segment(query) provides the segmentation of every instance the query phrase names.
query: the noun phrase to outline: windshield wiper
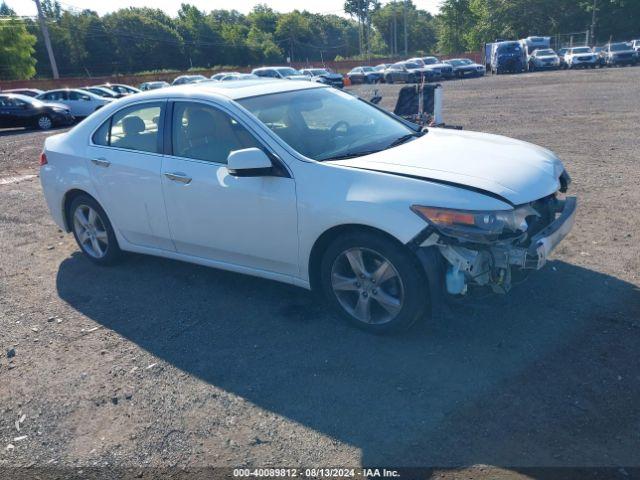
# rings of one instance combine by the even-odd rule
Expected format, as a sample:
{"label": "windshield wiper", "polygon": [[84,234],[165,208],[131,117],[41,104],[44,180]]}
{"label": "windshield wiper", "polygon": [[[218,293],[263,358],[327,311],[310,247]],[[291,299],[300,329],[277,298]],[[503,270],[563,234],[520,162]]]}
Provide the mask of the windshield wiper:
{"label": "windshield wiper", "polygon": [[424,131],[418,131],[420,132],[415,132],[402,136],[395,140],[390,144],[389,144],[387,148],[391,148],[402,144],[413,138],[418,138],[423,136],[426,132]]}
{"label": "windshield wiper", "polygon": [[334,156],[324,159],[319,161],[330,161],[335,160],[348,159],[362,156],[380,152],[385,149],[375,149],[373,150],[359,151],[346,153]]}

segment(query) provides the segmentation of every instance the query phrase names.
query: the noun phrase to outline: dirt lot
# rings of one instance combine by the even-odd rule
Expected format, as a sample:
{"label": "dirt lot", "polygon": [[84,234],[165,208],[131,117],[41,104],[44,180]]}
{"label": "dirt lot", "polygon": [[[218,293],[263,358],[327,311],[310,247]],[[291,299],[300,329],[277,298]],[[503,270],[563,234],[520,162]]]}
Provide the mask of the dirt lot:
{"label": "dirt lot", "polygon": [[[382,339],[355,331],[334,318],[305,291],[273,282],[160,259],[133,255],[117,267],[102,269],[80,256],[71,236],[60,232],[49,217],[37,178],[15,176],[33,174],[45,134],[0,131],[0,466],[298,466],[416,465],[455,466],[491,465],[502,470],[475,466],[465,476],[509,475],[530,466],[640,466],[640,211],[640,67],[603,71],[553,72],[449,82],[445,84],[445,120],[469,129],[509,135],[551,148],[565,161],[580,200],[578,224],[547,266],[504,297],[468,300],[454,305],[443,315],[402,336]],[[390,106],[398,87],[382,86],[385,106]]]}

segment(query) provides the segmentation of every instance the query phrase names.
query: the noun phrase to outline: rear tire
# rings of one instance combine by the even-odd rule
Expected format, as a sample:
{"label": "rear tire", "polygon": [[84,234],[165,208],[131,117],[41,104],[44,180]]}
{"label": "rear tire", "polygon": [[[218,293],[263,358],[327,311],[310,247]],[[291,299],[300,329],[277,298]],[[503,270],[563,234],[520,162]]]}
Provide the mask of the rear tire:
{"label": "rear tire", "polygon": [[332,242],[324,253],[320,267],[320,277],[322,290],[328,302],[339,315],[356,327],[371,333],[382,334],[403,331],[414,325],[429,310],[429,291],[426,276],[417,258],[401,244],[381,234],[364,231],[358,231],[343,235]]}
{"label": "rear tire", "polygon": [[69,207],[67,214],[68,221],[78,245],[87,258],[98,265],[110,265],[118,261],[122,255],[112,226],[106,214],[98,202],[88,195],[82,194],[74,199]]}

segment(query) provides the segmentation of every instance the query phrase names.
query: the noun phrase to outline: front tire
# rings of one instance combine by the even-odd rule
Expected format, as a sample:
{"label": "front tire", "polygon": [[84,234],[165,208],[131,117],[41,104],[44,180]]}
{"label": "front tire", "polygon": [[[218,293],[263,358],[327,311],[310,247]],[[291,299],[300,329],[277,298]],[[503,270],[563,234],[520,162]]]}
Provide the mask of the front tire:
{"label": "front tire", "polygon": [[53,127],[53,123],[51,119],[48,115],[43,114],[36,119],[36,123],[35,124],[38,129],[44,131],[49,130]]}
{"label": "front tire", "polygon": [[99,265],[109,265],[114,263],[120,258],[122,253],[120,249],[112,226],[106,214],[100,205],[92,197],[82,194],[73,200],[69,208],[68,217],[76,242],[84,254],[93,262]]}
{"label": "front tire", "polygon": [[324,253],[320,268],[320,275],[322,290],[329,303],[338,314],[353,325],[368,332],[380,334],[402,331],[411,327],[425,314],[429,305],[429,297],[426,277],[418,260],[404,246],[381,234],[361,231],[350,233],[340,237],[333,241]]}

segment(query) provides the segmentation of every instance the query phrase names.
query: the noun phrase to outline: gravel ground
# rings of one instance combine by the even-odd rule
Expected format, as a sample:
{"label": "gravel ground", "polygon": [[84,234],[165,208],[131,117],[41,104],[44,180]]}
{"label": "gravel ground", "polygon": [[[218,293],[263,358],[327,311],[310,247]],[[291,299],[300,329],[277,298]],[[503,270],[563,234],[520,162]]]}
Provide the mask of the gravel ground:
{"label": "gravel ground", "polygon": [[[44,133],[0,131],[0,466],[123,467],[436,465],[469,467],[442,478],[512,478],[528,466],[640,466],[640,289],[640,179],[638,133],[640,122],[640,67],[599,71],[551,72],[447,82],[445,87],[445,121],[470,129],[502,134],[541,144],[560,154],[573,178],[572,190],[580,199],[578,223],[549,264],[507,295],[465,300],[403,336],[388,338],[369,336],[341,324],[305,291],[273,282],[161,259],[133,255],[114,268],[98,268],[80,256],[71,236],[58,231],[48,214],[35,173]],[[380,86],[384,106],[391,107],[399,86]],[[372,89],[360,86],[357,90],[367,97]]]}

